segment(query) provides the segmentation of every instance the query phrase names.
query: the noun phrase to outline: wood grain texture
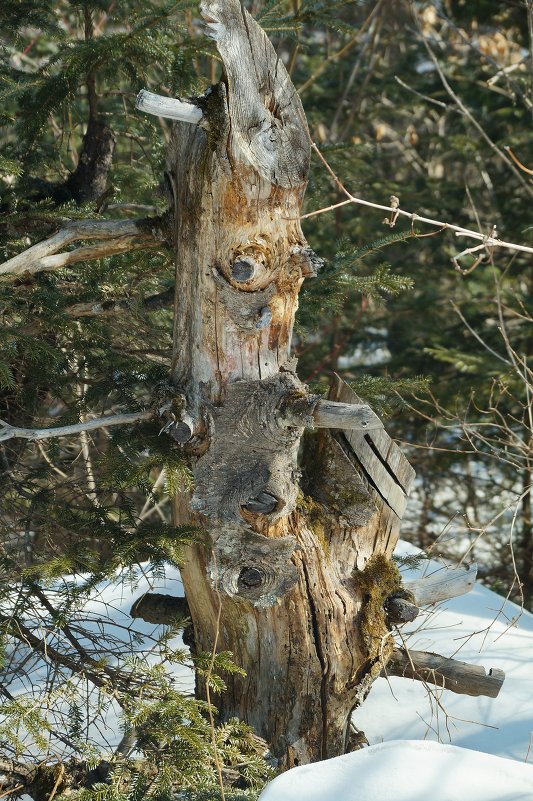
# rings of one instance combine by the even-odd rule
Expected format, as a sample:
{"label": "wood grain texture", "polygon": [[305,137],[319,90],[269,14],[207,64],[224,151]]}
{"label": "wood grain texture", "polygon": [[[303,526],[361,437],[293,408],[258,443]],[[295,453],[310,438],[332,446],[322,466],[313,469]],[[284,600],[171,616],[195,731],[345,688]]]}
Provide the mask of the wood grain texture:
{"label": "wood grain texture", "polygon": [[226,80],[231,100],[229,111],[230,128],[229,149],[231,156],[242,165],[249,166],[255,175],[264,179],[263,190],[269,192],[271,184],[291,190],[306,183],[310,157],[309,137],[305,115],[298,95],[281,60],[277,55],[263,30],[258,26],[237,0],[203,0],[200,7],[207,22],[208,34],[214,38],[223,61]]}
{"label": "wood grain texture", "polygon": [[406,582],[405,586],[414,596],[418,604],[422,606],[434,604],[470,592],[475,584],[477,573],[477,565],[474,563],[470,565],[460,565],[456,567],[444,566],[427,575],[415,580]]}
{"label": "wood grain texture", "polygon": [[[114,221],[86,220],[67,221],[62,229],[47,239],[36,244],[0,265],[0,276],[16,276],[26,274],[32,274],[43,271],[60,269],[71,264],[133,250],[159,246],[162,241],[159,219],[147,219]],[[59,252],[73,243],[82,240],[90,240],[98,243],[91,246],[80,247],[69,251]]]}

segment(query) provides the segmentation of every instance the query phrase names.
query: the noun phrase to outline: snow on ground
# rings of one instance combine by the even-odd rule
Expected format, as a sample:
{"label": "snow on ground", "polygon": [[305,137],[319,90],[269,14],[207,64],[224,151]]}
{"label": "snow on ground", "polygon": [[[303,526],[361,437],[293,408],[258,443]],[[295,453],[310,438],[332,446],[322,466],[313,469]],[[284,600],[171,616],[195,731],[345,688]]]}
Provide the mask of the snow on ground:
{"label": "snow on ground", "polygon": [[[502,668],[507,676],[498,699],[475,698],[437,689],[427,690],[422,683],[399,677],[377,680],[363,706],[353,714],[356,727],[364,731],[372,747],[339,758],[289,771],[266,787],[260,801],[457,801],[464,797],[471,801],[533,801],[533,763],[533,739],[533,616],[478,584],[471,593],[442,604],[401,630],[409,648],[436,652],[489,668]],[[156,636],[159,628],[128,617],[132,602],[148,589],[182,596],[183,590],[178,572],[169,569],[165,578],[154,581],[142,575],[133,590],[126,585],[110,583],[100,588],[86,608],[89,627],[97,630],[103,617],[112,618],[116,636],[129,642],[133,630],[149,638]],[[112,746],[121,738],[120,725],[116,710],[111,707],[100,735],[102,745]],[[184,666],[175,671],[178,685],[185,693],[193,688],[192,672]],[[412,546],[401,542],[398,551],[401,555],[419,552]],[[14,680],[9,689],[20,692],[28,688]],[[426,573],[441,567],[435,562],[424,563]],[[36,667],[33,682],[43,666]],[[178,638],[173,646],[181,647]]]}
{"label": "snow on ground", "polygon": [[533,797],[533,766],[453,746],[425,741],[404,740],[383,743],[323,762],[295,768],[278,777],[266,787],[260,797],[260,801],[458,801],[463,798],[469,801],[531,801]]}
{"label": "snow on ground", "polygon": [[[372,746],[344,756],[291,770],[272,781],[260,795],[260,801],[460,801],[533,801],[533,616],[477,583],[472,592],[440,605],[402,629],[402,635],[410,649],[431,651],[472,663],[505,670],[506,678],[498,699],[460,695],[440,689],[426,689],[421,682],[399,677],[377,679],[365,703],[353,716],[355,725],[364,731]],[[418,549],[406,543],[399,543],[397,555],[419,553]],[[423,572],[430,573],[441,568],[437,562],[424,562]],[[404,579],[415,578],[413,570]]]}
{"label": "snow on ground", "polygon": [[[478,583],[472,592],[439,605],[431,613],[421,615],[411,624],[401,629],[409,648],[430,651],[466,662],[505,670],[506,678],[498,698],[472,697],[434,688],[429,694],[421,682],[399,677],[381,678],[376,681],[362,707],[354,713],[353,719],[357,728],[364,731],[371,745],[379,742],[399,739],[436,740],[521,761],[528,759],[533,765],[533,616]],[[406,543],[400,543],[397,554],[416,553],[418,549]],[[425,567],[430,572],[439,568],[435,562],[428,562]]]}

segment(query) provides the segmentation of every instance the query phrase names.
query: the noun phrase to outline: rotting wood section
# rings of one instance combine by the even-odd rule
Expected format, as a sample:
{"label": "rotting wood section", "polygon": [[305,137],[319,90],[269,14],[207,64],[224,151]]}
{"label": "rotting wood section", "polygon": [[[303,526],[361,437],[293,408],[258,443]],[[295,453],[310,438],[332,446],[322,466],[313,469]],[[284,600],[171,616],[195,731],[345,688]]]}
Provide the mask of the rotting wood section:
{"label": "rotting wood section", "polygon": [[[414,473],[371,410],[339,378],[327,400],[308,394],[290,358],[290,343],[300,284],[320,268],[320,260],[306,244],[299,221],[309,162],[310,144],[303,108],[284,67],[267,38],[237,0],[203,0],[202,10],[223,60],[224,79],[201,98],[185,101],[140,93],[139,108],[175,119],[165,178],[170,211],[161,217],[127,221],[69,221],[59,232],[0,265],[0,275],[31,274],[135,249],[170,245],[176,263],[174,350],[171,379],[164,399],[157,395],[149,412],[119,415],[121,423],[154,415],[163,418],[163,428],[190,459],[195,475],[194,498],[178,497],[174,510],[175,523],[197,522],[209,533],[209,548],[190,548],[183,574],[188,606],[165,596],[139,599],[131,613],[155,621],[191,612],[195,648],[210,651],[214,645],[231,651],[247,676],[230,676],[218,704],[222,720],[236,716],[248,722],[271,744],[282,768],[340,754],[350,748],[350,715],[383,669],[439,683],[462,693],[476,674],[476,691],[495,695],[504,678],[500,672],[485,673],[431,654],[406,655],[394,648],[391,626],[414,617],[418,606],[469,590],[476,574],[463,567],[403,588],[391,558]],[[5,427],[8,437],[43,438],[51,431]],[[98,314],[107,310],[81,304],[72,314]],[[146,299],[147,305],[167,302],[167,292]],[[64,249],[87,240],[94,244]],[[306,428],[320,430],[301,438]]]}

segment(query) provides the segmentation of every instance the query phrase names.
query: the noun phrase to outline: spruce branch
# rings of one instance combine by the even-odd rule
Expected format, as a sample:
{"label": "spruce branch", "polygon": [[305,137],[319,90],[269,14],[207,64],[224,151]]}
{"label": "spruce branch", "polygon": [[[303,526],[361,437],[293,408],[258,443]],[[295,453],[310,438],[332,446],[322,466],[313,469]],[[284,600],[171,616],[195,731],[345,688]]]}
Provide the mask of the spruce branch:
{"label": "spruce branch", "polygon": [[151,411],[146,410],[141,412],[126,413],[88,420],[75,424],[51,428],[36,429],[22,428],[12,426],[0,419],[0,443],[15,438],[21,438],[35,441],[57,437],[66,436],[97,429],[118,425],[129,424],[149,419],[152,415]]}
{"label": "spruce branch", "polygon": [[[163,238],[158,231],[158,218],[112,221],[88,220],[71,221],[51,237],[36,244],[0,265],[0,275],[21,275],[27,273],[33,274],[43,271],[59,269],[81,261],[100,258],[137,249],[155,247],[161,244]],[[96,244],[59,252],[76,241],[96,240]]]}

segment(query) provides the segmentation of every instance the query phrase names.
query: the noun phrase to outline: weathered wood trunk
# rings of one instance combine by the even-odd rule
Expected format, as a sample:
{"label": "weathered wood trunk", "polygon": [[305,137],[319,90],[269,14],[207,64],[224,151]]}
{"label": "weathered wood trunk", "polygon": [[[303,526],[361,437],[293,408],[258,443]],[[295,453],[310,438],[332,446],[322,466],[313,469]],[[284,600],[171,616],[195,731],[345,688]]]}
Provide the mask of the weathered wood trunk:
{"label": "weathered wood trunk", "polygon": [[[308,247],[298,221],[309,165],[310,142],[303,109],[284,67],[266,37],[237,0],[204,1],[202,9],[223,60],[224,79],[197,102],[203,113],[200,123],[175,122],[166,175],[171,204],[170,235],[176,258],[176,304],[172,382],[178,394],[169,412],[174,417],[167,429],[192,460],[196,485],[190,506],[184,497],[175,509],[177,523],[193,518],[209,532],[211,546],[191,548],[182,574],[199,650],[228,649],[247,675],[227,677],[228,689],[216,703],[224,720],[234,715],[253,725],[285,767],[337,755],[349,749],[349,716],[392,653],[393,645],[383,605],[387,597],[400,590],[398,575],[390,563],[412,471],[385,433],[363,421],[360,430],[306,435],[300,466],[297,459],[304,428],[314,428],[320,399],[310,396],[297,377],[290,356],[291,335],[301,281],[314,274],[320,261]],[[341,382],[333,391],[332,400],[362,406]]]}

